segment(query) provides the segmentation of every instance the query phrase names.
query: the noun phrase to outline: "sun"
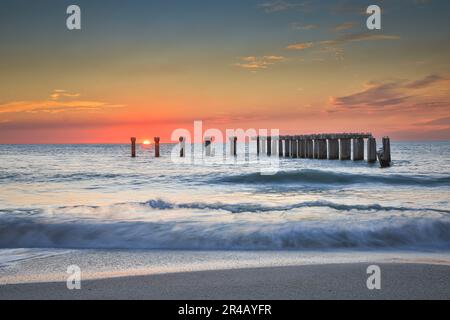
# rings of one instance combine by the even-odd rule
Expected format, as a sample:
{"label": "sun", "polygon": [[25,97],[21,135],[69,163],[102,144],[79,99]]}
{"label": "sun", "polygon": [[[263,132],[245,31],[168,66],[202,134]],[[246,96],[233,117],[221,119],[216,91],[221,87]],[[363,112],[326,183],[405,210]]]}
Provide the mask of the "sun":
{"label": "sun", "polygon": [[143,145],[149,145],[152,143],[148,140],[144,140],[143,143]]}

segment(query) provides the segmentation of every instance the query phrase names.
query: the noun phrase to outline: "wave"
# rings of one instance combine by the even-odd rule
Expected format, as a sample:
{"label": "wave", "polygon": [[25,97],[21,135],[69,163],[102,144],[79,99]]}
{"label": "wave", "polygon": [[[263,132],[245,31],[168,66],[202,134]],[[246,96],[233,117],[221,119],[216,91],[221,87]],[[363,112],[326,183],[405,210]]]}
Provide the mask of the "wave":
{"label": "wave", "polygon": [[224,177],[214,180],[213,182],[233,183],[242,184],[315,184],[340,185],[363,184],[382,184],[395,185],[414,186],[429,187],[450,186],[450,176],[440,177],[432,177],[421,175],[403,175],[397,174],[383,175],[355,174],[339,172],[317,170],[311,169],[302,169],[304,170],[282,171],[274,175],[262,175],[259,173],[253,173],[238,175]]}
{"label": "wave", "polygon": [[348,223],[300,221],[278,222],[244,221],[207,222],[197,219],[159,222],[133,221],[108,221],[80,220],[49,222],[44,219],[0,216],[0,248],[44,248],[101,249],[174,249],[199,250],[257,250],[349,248],[428,248],[450,250],[450,222],[441,220],[426,218],[393,221],[389,219],[381,221],[370,221],[354,223]]}
{"label": "wave", "polygon": [[147,202],[141,204],[158,210],[181,209],[221,210],[233,213],[253,213],[264,212],[287,211],[303,208],[312,208],[317,207],[324,208],[328,208],[340,211],[401,211],[403,212],[408,211],[421,212],[428,211],[447,214],[450,214],[450,210],[431,208],[417,208],[401,206],[385,206],[378,204],[370,204],[366,205],[356,204],[343,204],[326,201],[308,201],[284,205],[278,205],[271,206],[253,203],[247,203],[227,204],[218,202],[214,203],[192,202],[194,203],[176,203],[168,202],[160,199],[147,201]]}

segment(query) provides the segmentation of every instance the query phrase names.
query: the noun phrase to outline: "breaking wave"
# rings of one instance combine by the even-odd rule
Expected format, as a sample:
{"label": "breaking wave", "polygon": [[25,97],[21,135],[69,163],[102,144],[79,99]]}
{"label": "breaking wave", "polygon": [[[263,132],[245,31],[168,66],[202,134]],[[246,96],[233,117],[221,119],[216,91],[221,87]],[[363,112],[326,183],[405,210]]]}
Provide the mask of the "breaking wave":
{"label": "breaking wave", "polygon": [[[199,250],[286,250],[350,248],[415,248],[450,249],[450,210],[427,208],[390,207],[377,204],[369,205],[350,205],[319,201],[302,202],[289,205],[270,206],[248,203],[229,204],[215,203],[173,203],[162,200],[152,200],[144,203],[125,203],[104,207],[86,206],[64,207],[57,208],[50,214],[39,209],[28,209],[0,210],[0,248],[33,248],[124,249],[176,249]],[[344,213],[337,219],[302,219],[300,211],[296,219],[268,216],[259,213],[290,210],[311,207],[325,207],[340,211],[349,211],[353,210],[370,212],[389,211],[435,211],[432,217],[405,213],[379,216]],[[209,215],[196,214],[188,210],[205,210]],[[145,216],[132,217],[130,213],[137,211],[143,212]],[[100,216],[99,212],[106,213],[118,213],[116,217],[108,214]],[[173,215],[169,212],[177,209],[185,209]]]}
{"label": "breaking wave", "polygon": [[340,185],[367,184],[371,183],[380,184],[397,185],[414,186],[429,187],[450,186],[450,176],[438,177],[433,177],[422,175],[403,175],[397,174],[381,175],[359,174],[328,171],[309,169],[289,171],[281,171],[274,175],[262,175],[259,173],[253,173],[238,175],[223,177],[213,182],[217,182],[245,184],[319,184]]}

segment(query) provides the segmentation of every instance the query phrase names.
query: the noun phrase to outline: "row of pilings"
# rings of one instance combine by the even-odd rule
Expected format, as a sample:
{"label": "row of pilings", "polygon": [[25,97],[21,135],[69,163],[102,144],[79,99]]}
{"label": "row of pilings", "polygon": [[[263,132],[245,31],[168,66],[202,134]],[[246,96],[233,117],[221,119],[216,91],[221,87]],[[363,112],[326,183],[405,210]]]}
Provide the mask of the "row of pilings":
{"label": "row of pilings", "polygon": [[[266,154],[269,156],[275,156],[277,152],[279,157],[291,158],[339,160],[347,160],[362,161],[366,158],[364,150],[367,144],[367,161],[370,163],[376,162],[378,157],[382,166],[388,166],[391,162],[390,145],[390,141],[389,137],[383,137],[382,142],[382,147],[378,152],[376,139],[369,133],[343,133],[339,134],[325,134],[282,136],[258,136],[255,138],[256,142],[257,155]],[[211,137],[205,137],[204,141],[205,155],[211,157],[211,148],[213,140]],[[237,137],[230,137],[230,154],[237,157]],[[180,157],[185,157],[185,146],[186,140],[183,136],[179,138],[180,148]],[[131,138],[131,156],[136,158],[136,137]],[[155,136],[155,156],[160,157],[160,138]]]}

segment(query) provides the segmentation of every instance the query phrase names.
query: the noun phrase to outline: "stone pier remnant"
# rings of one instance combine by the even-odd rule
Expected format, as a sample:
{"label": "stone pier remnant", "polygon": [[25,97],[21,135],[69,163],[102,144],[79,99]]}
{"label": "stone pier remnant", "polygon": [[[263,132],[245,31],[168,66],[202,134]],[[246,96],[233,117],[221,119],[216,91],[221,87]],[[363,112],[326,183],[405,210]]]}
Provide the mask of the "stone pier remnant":
{"label": "stone pier remnant", "polygon": [[317,144],[317,151],[316,158],[319,159],[327,159],[327,141],[324,139],[317,139],[316,141],[315,139],[315,144]]}
{"label": "stone pier remnant", "polygon": [[272,138],[273,137],[269,136],[267,138],[267,155],[270,156],[272,155]]}
{"label": "stone pier remnant", "polygon": [[212,137],[205,137],[205,155],[209,157],[210,156],[212,155],[212,151],[211,153],[212,147]]}
{"label": "stone pier remnant", "polygon": [[359,161],[364,160],[364,139],[362,138],[354,138],[353,141],[353,160],[355,161]]}
{"label": "stone pier remnant", "polygon": [[291,149],[290,145],[291,143],[291,137],[289,136],[285,136],[285,157],[290,157],[290,153]]}
{"label": "stone pier remnant", "polygon": [[302,158],[306,158],[306,140],[302,139],[301,138],[298,142],[299,153],[299,157]]}
{"label": "stone pier remnant", "polygon": [[160,137],[154,137],[155,147],[155,157],[160,157]]}
{"label": "stone pier remnant", "polygon": [[383,137],[382,142],[382,149],[379,150],[377,154],[379,159],[380,165],[383,168],[390,167],[391,165],[391,161],[390,142],[390,138],[388,137]]}
{"label": "stone pier remnant", "polygon": [[136,139],[135,137],[131,137],[131,157],[135,158],[136,156]]}
{"label": "stone pier remnant", "polygon": [[328,139],[328,159],[331,160],[335,160],[339,159],[339,140],[337,139]]}
{"label": "stone pier remnant", "polygon": [[278,145],[278,151],[279,157],[282,157],[283,155],[283,144],[284,136],[279,136]]}
{"label": "stone pier remnant", "polygon": [[179,137],[180,147],[180,157],[185,157],[185,137]]}
{"label": "stone pier remnant", "polygon": [[259,157],[260,153],[260,137],[259,134],[256,138],[257,150],[257,154]]}
{"label": "stone pier remnant", "polygon": [[372,137],[369,137],[367,141],[367,160],[369,163],[373,163],[376,162],[377,158],[376,141],[376,139]]}
{"label": "stone pier remnant", "polygon": [[297,136],[293,136],[292,138],[291,136],[291,158],[297,158],[298,156],[298,138]]}
{"label": "stone pier remnant", "polygon": [[341,138],[340,141],[340,154],[339,159],[342,160],[350,160],[351,158],[351,139],[349,138]]}
{"label": "stone pier remnant", "polygon": [[233,136],[234,137],[230,137],[230,154],[233,156],[237,156],[237,137]]}
{"label": "stone pier remnant", "polygon": [[312,159],[314,158],[314,144],[312,139],[307,139],[306,142],[306,147],[307,155],[306,153],[307,158]]}

